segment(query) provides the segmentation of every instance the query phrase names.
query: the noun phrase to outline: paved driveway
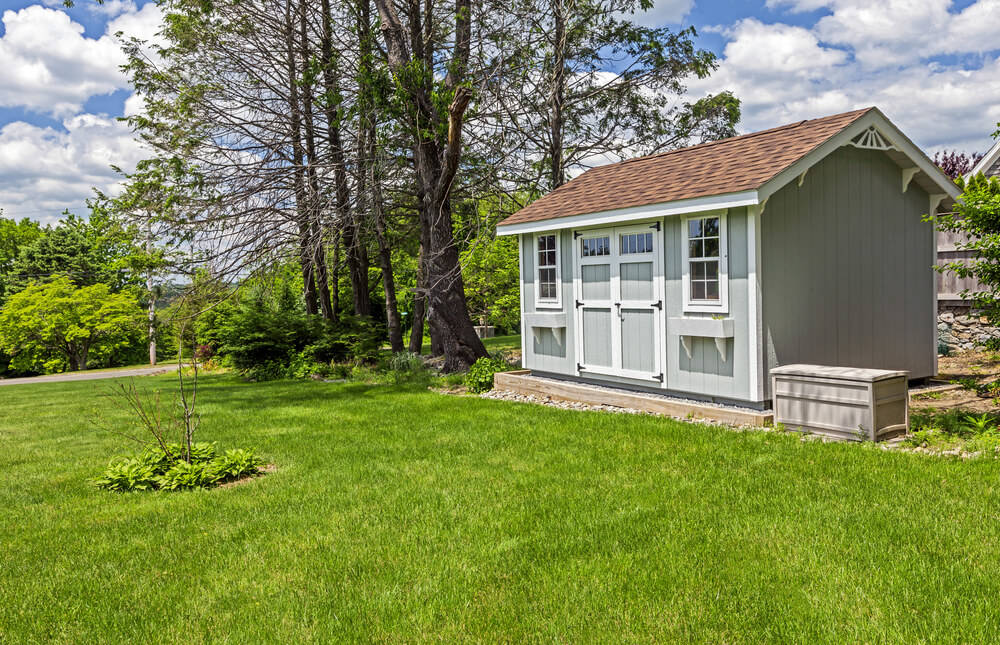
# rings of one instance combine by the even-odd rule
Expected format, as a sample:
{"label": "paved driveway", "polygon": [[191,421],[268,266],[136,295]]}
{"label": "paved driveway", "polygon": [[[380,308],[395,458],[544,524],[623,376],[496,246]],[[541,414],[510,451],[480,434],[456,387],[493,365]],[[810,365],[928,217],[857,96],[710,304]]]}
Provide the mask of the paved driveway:
{"label": "paved driveway", "polygon": [[138,368],[82,372],[74,372],[28,377],[5,379],[0,379],[0,386],[8,385],[55,382],[82,381],[163,374],[177,369],[175,365],[165,366]]}

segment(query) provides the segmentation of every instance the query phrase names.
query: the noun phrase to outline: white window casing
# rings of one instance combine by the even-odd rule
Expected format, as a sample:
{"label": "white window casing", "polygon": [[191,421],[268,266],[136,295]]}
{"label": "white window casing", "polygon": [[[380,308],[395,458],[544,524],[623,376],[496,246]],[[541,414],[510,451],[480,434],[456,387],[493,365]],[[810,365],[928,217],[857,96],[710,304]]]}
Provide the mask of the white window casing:
{"label": "white window casing", "polygon": [[[682,242],[681,246],[682,262],[682,279],[683,311],[727,314],[729,310],[727,210],[693,214],[682,218]],[[709,223],[718,220],[718,231],[706,230],[695,222]],[[717,264],[717,295],[713,289],[714,277],[712,273],[712,266]],[[692,236],[691,226],[699,227],[698,236]],[[692,255],[692,243],[697,247]]]}
{"label": "white window casing", "polygon": [[534,271],[534,297],[536,309],[562,309],[561,259],[560,236],[558,231],[549,231],[533,235]]}

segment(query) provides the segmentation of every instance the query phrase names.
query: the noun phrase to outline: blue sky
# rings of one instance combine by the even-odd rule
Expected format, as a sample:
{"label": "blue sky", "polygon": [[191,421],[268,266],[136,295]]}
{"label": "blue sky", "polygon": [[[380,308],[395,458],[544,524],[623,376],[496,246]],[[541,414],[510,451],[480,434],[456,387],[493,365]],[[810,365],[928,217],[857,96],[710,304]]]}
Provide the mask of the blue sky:
{"label": "blue sky", "polygon": [[[744,116],[740,129],[745,132],[875,104],[928,153],[944,148],[983,151],[993,143],[989,136],[1000,118],[1000,0],[737,0],[657,0],[652,10],[636,18],[643,23],[698,28],[700,45],[718,53],[721,66],[710,78],[688,84],[692,97],[730,88],[743,100]],[[159,10],[147,0],[108,0],[102,7],[91,0],[77,0],[77,7],[66,9],[60,0],[0,0],[0,183],[0,207],[6,215],[52,222],[65,207],[81,213],[92,186],[114,192],[117,180],[110,163],[129,169],[145,155],[125,125],[115,119],[139,107],[118,69],[122,59],[115,31],[151,39],[159,26]]]}

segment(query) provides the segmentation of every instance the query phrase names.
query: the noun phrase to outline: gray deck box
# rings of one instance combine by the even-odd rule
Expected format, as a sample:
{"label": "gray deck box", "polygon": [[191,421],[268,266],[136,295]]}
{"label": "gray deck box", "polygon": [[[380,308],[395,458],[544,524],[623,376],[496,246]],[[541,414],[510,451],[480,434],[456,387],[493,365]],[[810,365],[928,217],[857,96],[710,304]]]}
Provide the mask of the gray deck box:
{"label": "gray deck box", "polygon": [[905,433],[908,428],[908,372],[886,370],[795,364],[771,369],[774,415],[774,422],[782,424],[789,429],[811,432],[848,440],[879,440]]}

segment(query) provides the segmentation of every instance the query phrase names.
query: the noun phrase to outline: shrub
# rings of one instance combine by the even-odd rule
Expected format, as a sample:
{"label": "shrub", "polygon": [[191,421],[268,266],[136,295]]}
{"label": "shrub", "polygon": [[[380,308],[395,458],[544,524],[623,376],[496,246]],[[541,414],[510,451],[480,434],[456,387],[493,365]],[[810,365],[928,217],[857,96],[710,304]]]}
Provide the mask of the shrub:
{"label": "shrub", "polygon": [[214,458],[211,463],[217,477],[216,482],[222,482],[235,480],[250,475],[257,474],[264,464],[263,460],[257,456],[254,451],[242,449],[232,449]]}
{"label": "shrub", "polygon": [[214,485],[219,482],[211,462],[195,462],[177,461],[165,472],[158,479],[158,487],[165,490],[177,490],[199,488],[206,488]]}
{"label": "shrub", "polygon": [[148,463],[143,458],[119,458],[111,462],[100,477],[92,480],[99,488],[119,492],[152,490],[158,486],[158,475],[156,467]]}
{"label": "shrub", "polygon": [[199,443],[192,445],[190,463],[182,459],[183,447],[179,444],[167,444],[168,455],[160,446],[148,448],[138,456],[113,460],[101,476],[92,480],[98,488],[120,492],[155,490],[179,490],[210,487],[259,473],[264,461],[251,450],[234,449],[218,455],[214,443]]}
{"label": "shrub", "polygon": [[502,358],[496,357],[485,357],[477,360],[471,367],[465,378],[465,384],[472,393],[481,393],[493,389],[495,373],[505,371],[508,367],[507,361]]}

